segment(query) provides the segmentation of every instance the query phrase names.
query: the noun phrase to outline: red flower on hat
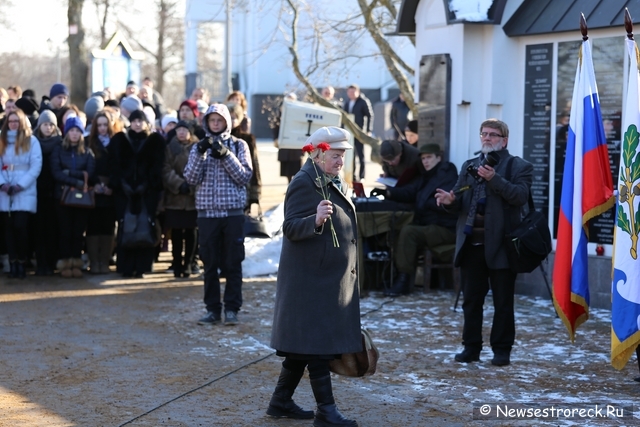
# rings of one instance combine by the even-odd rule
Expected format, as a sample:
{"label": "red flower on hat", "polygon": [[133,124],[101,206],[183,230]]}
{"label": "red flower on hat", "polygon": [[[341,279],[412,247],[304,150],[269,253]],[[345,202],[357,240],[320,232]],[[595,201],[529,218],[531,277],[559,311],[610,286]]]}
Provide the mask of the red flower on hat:
{"label": "red flower on hat", "polygon": [[306,153],[312,153],[315,149],[313,145],[312,144],[308,144],[302,147],[302,151]]}
{"label": "red flower on hat", "polygon": [[325,152],[331,149],[330,145],[326,142],[322,142],[318,144],[316,148],[322,150],[320,151]]}

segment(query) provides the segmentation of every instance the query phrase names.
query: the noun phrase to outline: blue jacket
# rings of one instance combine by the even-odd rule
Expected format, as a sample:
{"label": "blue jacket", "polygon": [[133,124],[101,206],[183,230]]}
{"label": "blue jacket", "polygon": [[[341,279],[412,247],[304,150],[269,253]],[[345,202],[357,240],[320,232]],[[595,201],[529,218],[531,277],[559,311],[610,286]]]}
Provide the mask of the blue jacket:
{"label": "blue jacket", "polygon": [[62,188],[66,185],[78,188],[82,188],[84,180],[83,170],[88,173],[89,181],[92,180],[95,168],[95,161],[94,156],[91,150],[85,147],[85,152],[81,154],[77,152],[77,147],[72,147],[64,148],[62,144],[55,147],[51,157],[51,169],[56,185],[54,191],[54,197],[58,199],[62,196]]}
{"label": "blue jacket", "polygon": [[4,212],[15,211],[25,211],[35,213],[37,209],[37,190],[36,181],[40,173],[42,165],[42,154],[40,145],[36,137],[31,136],[30,150],[23,153],[15,154],[15,142],[10,142],[7,147],[4,154],[0,158],[0,186],[4,184],[14,185],[18,185],[24,189],[11,197],[5,192],[0,192],[0,211]]}

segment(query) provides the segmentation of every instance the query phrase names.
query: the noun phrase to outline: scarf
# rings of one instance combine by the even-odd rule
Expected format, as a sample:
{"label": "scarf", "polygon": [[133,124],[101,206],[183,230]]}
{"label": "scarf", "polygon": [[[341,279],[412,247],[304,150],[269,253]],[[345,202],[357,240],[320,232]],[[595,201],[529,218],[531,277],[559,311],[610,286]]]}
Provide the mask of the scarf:
{"label": "scarf", "polygon": [[98,135],[98,139],[99,139],[103,146],[103,147],[107,147],[109,145],[110,141],[110,137],[107,135]]}
{"label": "scarf", "polygon": [[471,236],[472,232],[476,214],[484,215],[485,211],[486,199],[486,181],[481,182],[474,188],[471,202],[463,233]]}

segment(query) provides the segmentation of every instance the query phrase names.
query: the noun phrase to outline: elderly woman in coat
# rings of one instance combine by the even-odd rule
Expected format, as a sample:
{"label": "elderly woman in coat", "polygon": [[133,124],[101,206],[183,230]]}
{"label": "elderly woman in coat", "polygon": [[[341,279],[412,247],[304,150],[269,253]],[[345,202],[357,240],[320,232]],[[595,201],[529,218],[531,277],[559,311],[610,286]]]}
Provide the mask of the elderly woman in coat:
{"label": "elderly woman in coat", "polygon": [[[323,127],[312,134],[306,142],[315,148],[299,173],[293,178],[286,193],[284,205],[285,217],[283,227],[284,238],[279,267],[271,345],[284,359],[280,376],[267,411],[272,416],[305,419],[314,418],[313,411],[305,411],[293,402],[292,397],[306,366],[317,405],[314,426],[358,426],[355,421],[347,419],[337,410],[332,391],[329,362],[344,353],[354,353],[362,350],[360,326],[359,295],[357,283],[357,226],[354,206],[346,196],[346,183],[338,176],[343,166],[345,150],[353,148],[347,142],[349,135],[345,130],[335,127]],[[318,148],[319,143],[327,143],[331,148],[323,152],[327,147]]]}
{"label": "elderly woman in coat", "polygon": [[0,210],[5,227],[4,231],[10,264],[10,270],[9,277],[22,279],[26,278],[25,265],[28,255],[28,249],[29,235],[28,226],[30,214],[35,213],[37,208],[37,193],[36,182],[42,166],[42,154],[39,142],[32,134],[28,119],[22,111],[18,109],[8,114],[3,124],[0,135]]}

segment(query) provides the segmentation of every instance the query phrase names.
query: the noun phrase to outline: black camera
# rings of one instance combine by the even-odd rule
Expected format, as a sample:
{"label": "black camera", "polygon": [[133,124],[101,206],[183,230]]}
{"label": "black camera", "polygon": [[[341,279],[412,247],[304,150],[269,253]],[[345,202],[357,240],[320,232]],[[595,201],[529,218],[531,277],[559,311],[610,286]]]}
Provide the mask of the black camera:
{"label": "black camera", "polygon": [[486,154],[481,160],[479,165],[471,164],[467,166],[466,171],[468,174],[476,180],[476,182],[481,183],[484,179],[478,175],[478,168],[482,166],[488,165],[489,166],[494,167],[498,164],[500,159],[498,154],[494,152],[490,152]]}

